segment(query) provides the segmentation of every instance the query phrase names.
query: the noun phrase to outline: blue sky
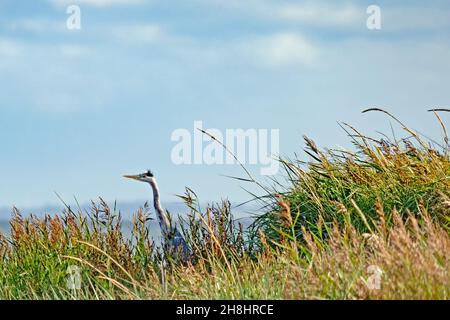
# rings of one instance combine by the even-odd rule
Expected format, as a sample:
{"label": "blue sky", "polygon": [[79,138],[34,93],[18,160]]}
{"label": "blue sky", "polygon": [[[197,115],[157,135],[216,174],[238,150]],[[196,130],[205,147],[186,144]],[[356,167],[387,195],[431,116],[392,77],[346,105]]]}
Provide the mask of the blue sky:
{"label": "blue sky", "polygon": [[[439,128],[431,114],[425,112],[430,106],[450,106],[450,5],[448,1],[330,1],[232,0],[156,0],[51,0],[27,1],[1,0],[0,6],[0,206],[29,206],[58,203],[54,190],[69,200],[75,195],[82,203],[101,195],[108,200],[128,201],[148,198],[150,192],[145,186],[122,179],[120,175],[153,169],[158,176],[165,201],[171,201],[188,186],[196,190],[203,200],[216,200],[228,196],[237,202],[249,198],[241,188],[242,184],[221,175],[243,175],[238,166],[174,165],[169,155],[174,144],[169,137],[176,128],[192,129],[194,120],[202,120],[206,128],[280,128],[280,154],[290,156],[302,150],[302,134],[308,134],[322,146],[349,146],[348,140],[336,122],[347,121],[369,133],[390,130],[387,118],[377,114],[361,115],[360,110],[372,106],[385,107],[413,127],[432,136],[439,136]],[[366,7],[372,4],[380,5],[382,15],[382,29],[375,31],[366,29]],[[81,7],[81,30],[68,30],[66,8],[71,3]]]}

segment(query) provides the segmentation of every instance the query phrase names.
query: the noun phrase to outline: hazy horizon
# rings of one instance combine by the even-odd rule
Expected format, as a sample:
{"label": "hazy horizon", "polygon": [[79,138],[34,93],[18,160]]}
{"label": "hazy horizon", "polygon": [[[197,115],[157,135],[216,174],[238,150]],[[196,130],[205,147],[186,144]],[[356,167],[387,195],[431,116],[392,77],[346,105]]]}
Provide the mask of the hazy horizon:
{"label": "hazy horizon", "polygon": [[[130,238],[132,227],[132,217],[135,212],[142,207],[146,201],[136,201],[132,202],[117,202],[116,214],[120,211],[122,222],[121,226],[123,234],[125,238]],[[60,206],[45,206],[30,208],[18,208],[23,217],[28,217],[32,214],[37,217],[42,217],[47,214],[51,216],[62,213],[66,206],[62,205]],[[251,222],[255,207],[250,205],[237,207],[232,204],[232,213],[236,223],[242,223],[245,228],[249,226]],[[162,203],[163,207],[171,213],[176,222],[180,216],[185,218],[189,210],[183,202],[175,202],[173,203]],[[151,220],[147,222],[151,238],[158,243],[161,241],[161,230],[150,202],[149,203],[149,211]],[[10,234],[10,218],[13,210],[4,207],[0,209],[0,233],[7,236]],[[90,211],[91,204],[80,204],[83,214]],[[67,203],[74,212],[78,212],[78,205],[74,203]],[[111,210],[113,209],[114,203],[109,203]],[[200,206],[204,208],[206,203]]]}

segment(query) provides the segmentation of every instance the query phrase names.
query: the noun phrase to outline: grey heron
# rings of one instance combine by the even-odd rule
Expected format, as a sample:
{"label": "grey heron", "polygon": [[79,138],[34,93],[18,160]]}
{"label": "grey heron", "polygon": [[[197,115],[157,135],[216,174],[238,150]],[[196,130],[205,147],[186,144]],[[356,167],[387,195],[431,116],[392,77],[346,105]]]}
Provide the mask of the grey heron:
{"label": "grey heron", "polygon": [[190,253],[190,249],[180,232],[172,224],[166,212],[161,205],[159,188],[153,173],[150,170],[144,173],[136,175],[124,175],[125,178],[136,180],[150,184],[153,192],[153,202],[159,224],[162,234],[163,242],[166,252],[169,251],[170,254],[174,254],[176,258],[180,258],[185,262],[189,259]]}

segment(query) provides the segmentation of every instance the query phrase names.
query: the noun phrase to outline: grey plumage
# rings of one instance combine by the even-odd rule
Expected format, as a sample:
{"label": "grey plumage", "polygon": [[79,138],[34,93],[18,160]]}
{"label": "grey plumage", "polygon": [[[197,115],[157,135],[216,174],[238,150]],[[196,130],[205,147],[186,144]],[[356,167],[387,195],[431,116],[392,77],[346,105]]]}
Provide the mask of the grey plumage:
{"label": "grey plumage", "polygon": [[155,210],[161,230],[163,239],[163,245],[165,253],[170,255],[176,259],[180,259],[184,262],[188,261],[191,254],[191,250],[183,237],[176,227],[172,225],[171,221],[166,212],[161,205],[159,189],[155,178],[151,170],[138,175],[125,175],[124,177],[135,180],[149,183],[153,192],[153,202]]}

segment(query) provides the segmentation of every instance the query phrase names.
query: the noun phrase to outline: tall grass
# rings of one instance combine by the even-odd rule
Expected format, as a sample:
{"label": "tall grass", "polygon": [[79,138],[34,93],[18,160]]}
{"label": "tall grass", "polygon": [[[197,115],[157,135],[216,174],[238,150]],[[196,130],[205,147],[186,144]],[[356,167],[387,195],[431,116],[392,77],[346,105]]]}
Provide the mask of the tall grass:
{"label": "tall grass", "polygon": [[[327,227],[328,236],[326,240],[315,236],[315,232],[303,227],[302,241],[295,242],[286,238],[273,248],[262,235],[263,250],[253,254],[238,254],[241,247],[228,247],[218,239],[222,237],[217,233],[217,242],[207,235],[195,264],[183,265],[166,263],[158,257],[152,244],[148,243],[126,241],[120,236],[114,240],[115,228],[105,229],[95,236],[81,229],[82,223],[67,224],[66,220],[57,218],[38,220],[21,219],[17,216],[11,225],[17,232],[9,243],[4,237],[1,241],[0,298],[7,299],[381,299],[450,299],[450,255],[450,237],[448,231],[436,223],[424,207],[420,207],[420,217],[412,213],[402,219],[398,211],[391,211],[392,225],[388,226],[386,215],[379,205],[372,233],[360,233],[353,224],[340,225],[337,221]],[[78,266],[82,272],[82,285],[80,289],[73,290],[67,287],[68,267],[72,265]],[[380,288],[371,288],[369,284],[374,268],[380,271]],[[141,221],[136,220],[136,227],[142,226]]]}
{"label": "tall grass", "polygon": [[[92,204],[89,214],[68,208],[61,214],[39,218],[33,216],[23,217],[16,208],[13,212],[10,237],[0,236],[0,298],[9,299],[324,299],[450,299],[450,238],[449,221],[450,199],[448,178],[450,171],[447,149],[425,144],[412,130],[405,128],[413,138],[399,141],[377,140],[365,136],[347,126],[357,151],[319,150],[311,140],[306,139],[307,151],[313,160],[309,163],[293,160],[281,160],[287,174],[287,184],[281,189],[271,191],[264,199],[267,210],[259,215],[248,234],[234,219],[229,202],[225,201],[204,207],[199,206],[195,193],[188,188],[182,197],[187,213],[178,226],[192,250],[192,260],[182,265],[163,252],[152,240],[148,227],[151,211],[145,206],[134,215],[131,238],[125,238],[121,231],[121,215],[101,200]],[[80,272],[81,284],[79,288],[70,285],[73,266]]]}
{"label": "tall grass", "polygon": [[[283,195],[283,202],[290,205],[293,217],[297,217],[294,237],[302,238],[302,227],[313,228],[319,224],[329,225],[334,221],[350,223],[360,232],[370,232],[373,227],[373,220],[376,216],[376,207],[380,206],[387,212],[398,211],[401,216],[407,216],[409,212],[418,213],[421,205],[448,230],[450,224],[448,206],[450,198],[450,160],[448,150],[448,137],[444,137],[445,146],[428,143],[414,131],[400,122],[408,136],[397,140],[390,139],[386,136],[376,139],[366,136],[351,126],[344,124],[344,128],[352,140],[354,151],[330,149],[320,150],[313,141],[305,137],[306,147],[305,151],[311,158],[310,162],[285,159],[281,160],[287,179],[281,190],[274,190],[273,195]],[[283,219],[278,219],[281,208],[279,198],[271,196],[263,198],[267,212],[259,216],[253,226],[254,236],[262,229],[271,238],[277,239],[284,234]],[[386,218],[388,224],[392,224],[392,218],[389,214]],[[320,230],[316,230],[315,234],[320,235]]]}

